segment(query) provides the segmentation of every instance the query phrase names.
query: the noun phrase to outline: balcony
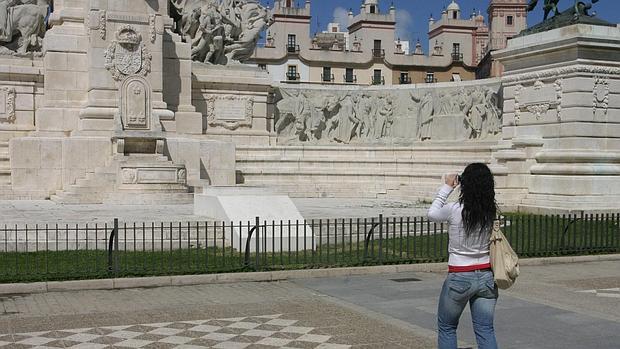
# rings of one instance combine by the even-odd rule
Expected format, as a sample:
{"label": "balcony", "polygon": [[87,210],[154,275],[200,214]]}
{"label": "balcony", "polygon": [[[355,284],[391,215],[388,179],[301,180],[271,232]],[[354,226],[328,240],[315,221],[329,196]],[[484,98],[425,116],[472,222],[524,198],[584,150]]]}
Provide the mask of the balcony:
{"label": "balcony", "polygon": [[411,84],[412,82],[411,77],[407,76],[401,76],[399,79],[399,83],[402,84]]}
{"label": "balcony", "polygon": [[298,73],[294,73],[288,72],[286,75],[288,81],[299,81],[300,79],[300,74]]}
{"label": "balcony", "polygon": [[452,61],[455,62],[462,62],[463,60],[463,54],[461,53],[456,52],[452,52],[451,57],[452,55]]}
{"label": "balcony", "polygon": [[428,75],[425,79],[425,83],[437,83],[438,81],[435,77],[429,76]]}
{"label": "balcony", "polygon": [[385,56],[385,50],[383,49],[373,49],[372,52],[373,57],[376,58],[384,58]]}
{"label": "balcony", "polygon": [[357,77],[356,75],[352,75],[346,76],[348,75],[343,75],[343,81],[346,83],[357,83]]}
{"label": "balcony", "polygon": [[299,45],[289,44],[287,46],[287,52],[290,53],[295,54],[299,53],[300,50],[300,46]]}
{"label": "balcony", "polygon": [[335,79],[334,78],[334,74],[322,74],[322,82],[327,83],[333,83]]}
{"label": "balcony", "polygon": [[371,79],[372,85],[385,85],[385,80],[383,76],[380,77],[376,76],[372,76]]}

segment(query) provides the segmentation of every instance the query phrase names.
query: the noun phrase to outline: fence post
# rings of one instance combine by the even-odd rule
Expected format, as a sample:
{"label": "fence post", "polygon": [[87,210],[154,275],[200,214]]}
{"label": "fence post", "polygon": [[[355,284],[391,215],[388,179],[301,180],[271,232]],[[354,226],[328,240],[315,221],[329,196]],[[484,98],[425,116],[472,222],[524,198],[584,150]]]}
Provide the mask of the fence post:
{"label": "fence post", "polygon": [[383,214],[379,214],[379,259],[379,263],[382,264],[383,262],[383,218]]}
{"label": "fence post", "polygon": [[[259,242],[260,234],[260,219],[257,215],[255,223],[256,228],[255,232],[256,242],[256,248],[255,252],[256,258],[255,270],[257,271],[259,270],[260,258],[260,253],[259,255],[260,247],[260,240]],[[279,234],[282,234],[281,230]]]}
{"label": "fence post", "polygon": [[114,218],[113,228],[110,234],[108,245],[108,272],[114,273],[114,276],[116,276],[118,272],[118,265],[119,267],[118,260],[118,218]]}

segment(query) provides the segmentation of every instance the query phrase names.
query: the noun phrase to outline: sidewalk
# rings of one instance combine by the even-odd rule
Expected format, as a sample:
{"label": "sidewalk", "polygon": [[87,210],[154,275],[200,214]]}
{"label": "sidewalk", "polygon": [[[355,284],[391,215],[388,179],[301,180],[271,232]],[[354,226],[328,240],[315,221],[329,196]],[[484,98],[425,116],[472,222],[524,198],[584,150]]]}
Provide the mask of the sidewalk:
{"label": "sidewalk", "polygon": [[[502,349],[561,349],[620,348],[620,269],[616,260],[599,262],[528,266],[521,267],[521,275],[514,287],[507,291],[501,291],[496,310],[495,324],[498,341]],[[439,291],[445,277],[444,273],[401,273],[397,274],[299,280],[295,283],[336,298],[347,304],[392,318],[431,331],[436,331],[436,311]],[[476,347],[468,308],[462,316],[458,336],[472,348]]]}
{"label": "sidewalk", "polygon": [[[108,348],[112,347],[167,348],[321,348],[325,349],[354,348],[435,348],[436,299],[445,276],[443,272],[428,272],[411,270],[407,272],[358,275],[334,273],[332,277],[298,279],[291,281],[251,282],[106,290],[88,290],[0,296],[0,348]],[[543,259],[532,263],[525,259],[521,274],[515,287],[501,293],[496,312],[496,331],[502,349],[589,348],[616,348],[620,342],[620,271],[617,260],[560,264],[540,264],[560,261]],[[464,347],[476,347],[467,310],[458,333]]]}
{"label": "sidewalk", "polygon": [[105,348],[109,347],[170,348],[319,348],[328,349],[361,348],[433,348],[434,340],[387,324],[333,303],[326,297],[288,282],[246,283],[140,289],[58,292],[1,298],[0,334],[0,348],[4,344],[8,348]]}

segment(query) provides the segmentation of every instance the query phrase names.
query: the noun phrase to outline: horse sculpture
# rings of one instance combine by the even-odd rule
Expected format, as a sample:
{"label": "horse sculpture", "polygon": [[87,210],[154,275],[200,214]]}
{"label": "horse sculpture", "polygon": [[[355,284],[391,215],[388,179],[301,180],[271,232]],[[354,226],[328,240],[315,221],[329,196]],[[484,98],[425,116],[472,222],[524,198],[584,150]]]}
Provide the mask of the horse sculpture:
{"label": "horse sculpture", "polygon": [[[588,12],[592,7],[592,5],[598,2],[600,0],[593,0],[589,3],[584,1],[575,0],[574,7],[574,11],[575,15],[589,15]],[[543,8],[544,10],[544,21],[548,18],[550,13],[553,12],[555,17],[560,14],[558,7],[559,0],[544,0]],[[538,0],[530,0],[528,7],[528,12],[533,11],[536,7],[538,3]]]}
{"label": "horse sculpture", "polygon": [[[15,48],[16,43],[16,52],[24,55],[27,51],[36,49],[41,46],[41,42],[46,30],[46,19],[51,8],[50,0],[0,0],[0,42],[4,43],[4,46]],[[18,38],[15,43],[16,36]]]}
{"label": "horse sculpture", "polygon": [[22,5],[10,9],[8,18],[12,23],[13,30],[12,35],[19,34],[17,53],[24,54],[31,48],[36,48],[41,46],[40,42],[45,34],[46,28],[45,18],[46,18],[48,11],[47,7],[36,5]]}

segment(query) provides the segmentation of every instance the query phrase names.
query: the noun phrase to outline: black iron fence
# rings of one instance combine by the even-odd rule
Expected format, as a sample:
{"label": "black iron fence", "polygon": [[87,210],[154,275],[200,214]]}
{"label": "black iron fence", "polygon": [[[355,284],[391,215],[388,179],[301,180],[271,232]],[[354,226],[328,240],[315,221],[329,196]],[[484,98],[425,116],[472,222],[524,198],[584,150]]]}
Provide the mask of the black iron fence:
{"label": "black iron fence", "polygon": [[[257,218],[251,222],[119,223],[117,219],[108,224],[44,225],[5,225],[0,228],[0,282],[15,282],[162,275],[189,274],[317,268],[405,263],[441,262],[447,260],[448,228],[447,223],[434,223],[423,217],[379,217],[374,218],[336,219],[297,221],[267,221]],[[606,253],[620,252],[620,214],[581,214],[572,215],[508,215],[501,218],[501,225],[516,252],[522,257]]]}

